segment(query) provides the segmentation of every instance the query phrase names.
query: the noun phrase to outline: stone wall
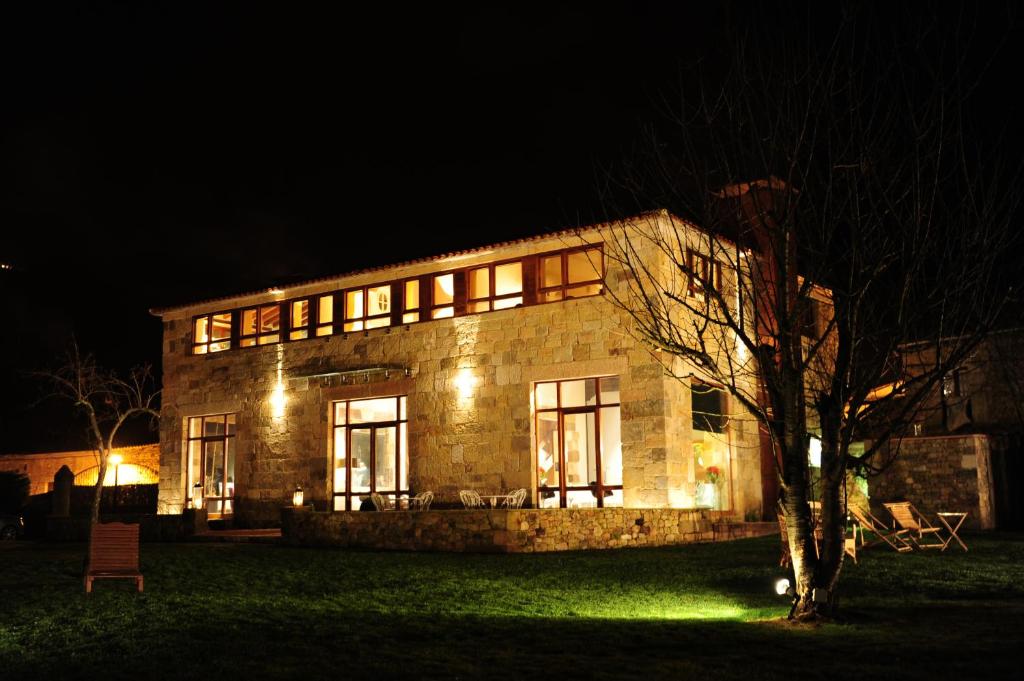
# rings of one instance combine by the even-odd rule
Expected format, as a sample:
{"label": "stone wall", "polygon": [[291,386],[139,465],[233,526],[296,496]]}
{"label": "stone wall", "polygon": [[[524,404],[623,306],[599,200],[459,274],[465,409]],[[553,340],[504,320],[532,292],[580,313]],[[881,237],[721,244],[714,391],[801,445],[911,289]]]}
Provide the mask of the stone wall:
{"label": "stone wall", "polygon": [[[0,469],[25,473],[30,478],[30,495],[46,493],[52,485],[55,475],[60,468],[65,465],[77,476],[98,466],[98,457],[95,451],[75,451],[0,455]],[[113,453],[120,454],[124,459],[120,466],[118,482],[122,484],[151,484],[157,482],[156,475],[160,468],[160,444],[152,444],[117,448]],[[95,484],[96,473],[92,472],[90,480],[76,480],[77,484]],[[108,472],[107,484],[113,485],[114,467],[110,466]]]}
{"label": "stone wall", "polygon": [[413,512],[404,511],[381,513],[369,512],[321,513],[303,509],[285,508],[282,513],[282,542],[293,545],[353,547],[375,549],[521,553],[669,545],[713,540],[711,512],[685,509],[575,509],[443,511]]}
{"label": "stone wall", "polygon": [[[691,417],[686,392],[669,376],[656,355],[629,336],[629,319],[604,295],[272,345],[191,356],[190,328],[193,315],[280,300],[269,293],[184,308],[164,314],[162,446],[160,513],[178,513],[186,503],[184,429],[188,417],[221,413],[238,413],[235,518],[238,526],[273,526],[297,483],[318,508],[330,508],[332,453],[330,408],[333,400],[408,394],[411,491],[432,490],[438,502],[457,502],[460,488],[493,493],[524,487],[531,493],[526,505],[535,505],[534,425],[531,390],[533,382],[610,375],[620,376],[624,501],[627,508],[688,506],[679,486],[685,480],[682,466],[693,446],[684,437]],[[562,237],[524,242],[492,251],[397,267],[289,289],[286,297],[304,296],[581,245],[580,237]],[[734,498],[744,505],[733,510],[739,517],[760,503],[759,473],[757,457],[752,455],[736,462]],[[396,367],[394,372],[353,380],[324,374],[374,366]],[[286,399],[284,415],[274,416],[268,398],[279,384]],[[610,265],[605,281],[620,295],[624,293],[625,276]],[[472,389],[459,391],[456,378]]]}
{"label": "stone wall", "polygon": [[870,501],[873,511],[882,518],[888,517],[882,504],[889,501],[908,500],[935,523],[934,514],[940,511],[965,511],[970,513],[965,522],[965,527],[989,529],[995,526],[990,465],[990,439],[984,435],[955,436],[904,438],[900,444],[898,454],[892,464],[880,475],[869,480]]}

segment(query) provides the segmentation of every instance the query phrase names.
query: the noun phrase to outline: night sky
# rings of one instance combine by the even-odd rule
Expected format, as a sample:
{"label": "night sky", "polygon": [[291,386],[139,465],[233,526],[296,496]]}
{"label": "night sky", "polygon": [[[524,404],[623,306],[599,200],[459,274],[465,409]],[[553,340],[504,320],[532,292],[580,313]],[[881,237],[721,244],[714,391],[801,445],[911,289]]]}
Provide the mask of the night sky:
{"label": "night sky", "polygon": [[[447,9],[428,2],[406,9],[382,3],[377,11],[334,2],[328,12],[278,3],[263,10],[252,3],[139,6],[135,3],[5,7],[0,22],[3,103],[0,107],[0,261],[15,268],[0,273],[5,328],[0,374],[5,385],[0,422],[0,451],[36,451],[75,446],[77,433],[53,407],[30,406],[37,392],[24,370],[53,364],[72,334],[105,365],[121,369],[146,361],[159,366],[161,329],[150,308],[256,289],[593,222],[610,209],[600,192],[604,171],[627,157],[643,126],[659,120],[659,98],[673,97],[683,68],[701,60],[712,73],[721,61],[726,38],[748,15],[746,3],[676,2],[558,8],[520,4]],[[1011,37],[981,92],[981,101],[1008,116],[1024,113],[1006,94],[1004,76],[1016,83],[1022,59],[1018,32],[999,10],[981,19],[983,38],[1011,26]],[[826,33],[835,17],[782,4],[770,30]]]}

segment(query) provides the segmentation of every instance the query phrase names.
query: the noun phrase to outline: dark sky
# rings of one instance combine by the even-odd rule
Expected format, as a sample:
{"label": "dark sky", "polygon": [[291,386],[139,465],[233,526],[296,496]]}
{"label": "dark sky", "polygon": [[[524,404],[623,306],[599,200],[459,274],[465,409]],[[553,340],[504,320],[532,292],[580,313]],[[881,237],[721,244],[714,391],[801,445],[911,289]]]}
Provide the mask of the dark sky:
{"label": "dark sky", "polygon": [[[323,10],[297,4],[129,3],[83,3],[79,8],[23,2],[0,10],[0,88],[0,260],[16,269],[1,273],[6,328],[0,372],[5,385],[0,424],[0,452],[67,446],[66,426],[55,427],[51,411],[29,406],[32,391],[21,370],[52,363],[72,332],[103,364],[121,369],[142,362],[160,363],[160,323],[147,312],[152,307],[249,290],[590,222],[605,211],[598,190],[601,169],[620,160],[637,138],[640,125],[657,118],[657,99],[671,94],[682,64],[717,60],[727,33],[747,10],[743,3],[686,2],[567,6],[477,3],[462,9],[421,2],[409,9],[382,2],[376,10],[349,3],[325,3]],[[827,28],[830,17],[783,4],[782,24]],[[1002,68],[1017,81],[1019,51],[1013,50]]]}

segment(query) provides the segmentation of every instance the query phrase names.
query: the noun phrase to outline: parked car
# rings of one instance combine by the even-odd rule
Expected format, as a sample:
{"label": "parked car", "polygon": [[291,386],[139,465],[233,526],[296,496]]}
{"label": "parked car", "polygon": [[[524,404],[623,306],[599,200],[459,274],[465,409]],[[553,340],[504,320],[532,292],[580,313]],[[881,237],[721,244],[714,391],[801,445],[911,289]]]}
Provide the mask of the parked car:
{"label": "parked car", "polygon": [[14,540],[23,534],[24,530],[24,523],[23,518],[19,515],[6,514],[0,514],[0,540]]}

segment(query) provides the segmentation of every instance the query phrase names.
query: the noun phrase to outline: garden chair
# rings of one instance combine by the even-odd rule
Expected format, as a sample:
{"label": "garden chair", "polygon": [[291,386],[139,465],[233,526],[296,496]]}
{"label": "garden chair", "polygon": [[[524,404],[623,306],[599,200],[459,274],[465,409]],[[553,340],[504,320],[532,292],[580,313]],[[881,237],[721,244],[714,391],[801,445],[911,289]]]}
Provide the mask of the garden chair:
{"label": "garden chair", "polygon": [[[947,542],[941,535],[942,529],[934,526],[908,501],[883,504],[891,514],[896,524],[906,532],[913,543],[921,549],[932,548],[944,549]],[[926,542],[929,538],[935,541]]]}
{"label": "garden chair", "polygon": [[901,530],[891,530],[868,510],[862,510],[856,506],[850,505],[848,511],[860,527],[861,549],[878,542],[866,542],[864,535],[865,528],[872,533],[881,541],[886,543],[893,549],[899,552],[908,552],[912,550],[912,546],[903,538],[907,531]]}
{"label": "garden chair", "polygon": [[461,490],[459,494],[460,498],[466,509],[480,509],[484,508],[484,503],[478,492],[474,490]]}
{"label": "garden chair", "polygon": [[85,592],[91,593],[93,580],[104,578],[121,578],[134,579],[138,592],[143,592],[143,577],[139,569],[139,525],[114,522],[94,525],[91,534],[88,568],[84,576]]}
{"label": "garden chair", "polygon": [[374,492],[370,495],[372,503],[377,511],[387,511],[394,510],[393,502],[382,494]]}
{"label": "garden chair", "polygon": [[431,504],[434,496],[432,491],[426,491],[418,494],[410,500],[409,506],[410,510],[416,510],[425,511],[429,510]]}
{"label": "garden chair", "polygon": [[526,489],[521,488],[509,493],[503,504],[504,507],[510,509],[517,509],[521,508],[525,500],[527,493]]}

